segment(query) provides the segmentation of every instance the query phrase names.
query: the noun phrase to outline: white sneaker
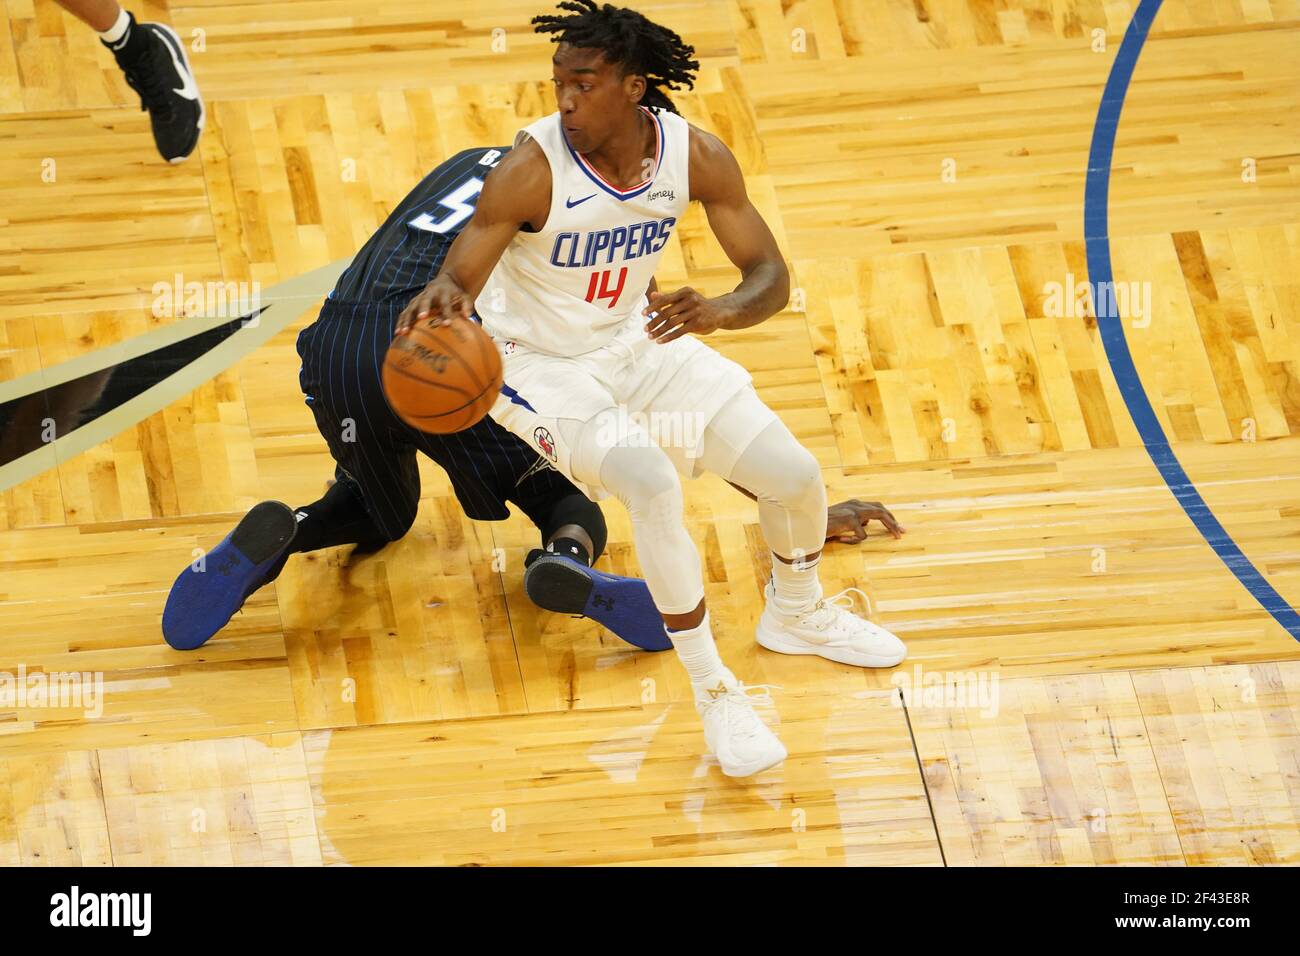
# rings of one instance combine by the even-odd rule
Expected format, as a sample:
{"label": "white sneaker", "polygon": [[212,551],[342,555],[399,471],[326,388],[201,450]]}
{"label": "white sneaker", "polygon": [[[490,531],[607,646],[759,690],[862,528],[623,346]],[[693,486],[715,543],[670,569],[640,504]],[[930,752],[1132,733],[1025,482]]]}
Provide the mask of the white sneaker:
{"label": "white sneaker", "polygon": [[[739,682],[730,689],[720,680],[716,687],[696,692],[696,706],[703,719],[705,739],[710,751],[716,755],[725,776],[744,777],[756,774],[783,761],[787,755],[786,748],[755,712],[754,702],[771,703],[770,689],[765,685],[748,687]],[[761,695],[749,696],[751,690],[762,690]]]}
{"label": "white sneaker", "polygon": [[884,628],[851,612],[853,593],[859,594],[870,607],[867,595],[858,588],[848,588],[831,597],[818,601],[811,609],[796,615],[788,615],[775,609],[773,584],[769,581],[766,590],[767,603],[757,627],[757,641],[761,646],[776,652],[795,655],[817,655],[836,662],[865,667],[893,667],[905,659],[908,650],[899,638]]}

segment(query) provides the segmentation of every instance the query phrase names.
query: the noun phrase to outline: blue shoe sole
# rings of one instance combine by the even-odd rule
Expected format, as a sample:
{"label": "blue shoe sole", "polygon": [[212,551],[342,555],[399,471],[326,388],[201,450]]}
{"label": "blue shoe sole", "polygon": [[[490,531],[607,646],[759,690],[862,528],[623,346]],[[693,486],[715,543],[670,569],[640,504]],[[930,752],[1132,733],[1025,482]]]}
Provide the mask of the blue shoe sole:
{"label": "blue shoe sole", "polygon": [[162,631],[167,644],[178,650],[192,650],[200,647],[225,626],[291,543],[296,531],[296,519],[292,510],[281,502],[267,501],[258,504],[242,519],[234,530],[203,558],[202,571],[189,566],[177,578],[169,594],[162,617]]}
{"label": "blue shoe sole", "polygon": [[555,613],[578,614],[595,621],[627,643],[647,651],[663,651],[673,647],[664,629],[662,619],[643,580],[606,574],[587,567],[563,555],[546,553],[539,556],[525,571],[524,585],[527,595],[538,606]]}

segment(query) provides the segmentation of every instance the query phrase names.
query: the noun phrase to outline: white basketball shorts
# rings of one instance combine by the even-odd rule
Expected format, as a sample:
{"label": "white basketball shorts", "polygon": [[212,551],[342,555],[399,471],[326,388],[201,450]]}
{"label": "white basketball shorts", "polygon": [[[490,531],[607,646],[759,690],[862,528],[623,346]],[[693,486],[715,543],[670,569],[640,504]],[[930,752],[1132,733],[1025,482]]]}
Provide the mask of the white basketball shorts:
{"label": "white basketball shorts", "polygon": [[[719,410],[752,382],[747,370],[690,335],[662,345],[650,340],[639,320],[620,331],[606,346],[575,357],[552,356],[509,341],[498,341],[504,368],[504,387],[490,414],[500,424],[530,444],[539,454],[593,498],[603,497],[599,488],[600,467],[608,450],[620,444],[652,443],[662,448],[682,476],[692,478],[698,476],[698,459],[705,429]],[[771,420],[765,418],[753,422],[753,439]],[[727,436],[742,449],[748,444],[745,436]]]}

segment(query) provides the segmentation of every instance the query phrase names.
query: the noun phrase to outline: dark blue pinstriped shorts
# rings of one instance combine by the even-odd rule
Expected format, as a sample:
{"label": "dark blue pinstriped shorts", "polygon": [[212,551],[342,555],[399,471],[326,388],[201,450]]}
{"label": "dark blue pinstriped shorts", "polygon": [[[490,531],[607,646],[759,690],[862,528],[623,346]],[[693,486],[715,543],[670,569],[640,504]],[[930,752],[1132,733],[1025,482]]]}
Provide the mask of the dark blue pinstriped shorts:
{"label": "dark blue pinstriped shorts", "polygon": [[426,434],[403,423],[391,410],[381,388],[381,366],[404,302],[345,302],[327,299],[316,322],[301,331],[296,344],[302,363],[299,382],[337,465],[339,480],[351,480],[359,490],[371,515],[393,539],[402,536],[414,520],[421,488],[415,453],[420,450],[447,471],[459,502],[469,517],[479,520],[501,520],[508,517],[507,501],[513,502],[540,527],[558,500],[581,492],[563,476],[549,467],[529,446],[488,417],[463,432],[446,435]]}

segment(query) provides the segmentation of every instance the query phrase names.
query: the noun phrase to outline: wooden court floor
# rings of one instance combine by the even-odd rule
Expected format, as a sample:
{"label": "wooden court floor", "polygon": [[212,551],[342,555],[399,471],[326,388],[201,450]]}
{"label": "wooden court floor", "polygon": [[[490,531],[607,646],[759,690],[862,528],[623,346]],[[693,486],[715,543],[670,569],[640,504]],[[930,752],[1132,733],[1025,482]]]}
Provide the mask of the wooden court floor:
{"label": "wooden court floor", "polygon": [[[677,96],[684,116],[730,143],[793,268],[792,306],[759,328],[710,340],[752,370],[760,392],[821,460],[831,496],[883,500],[909,531],[827,549],[827,586],[866,589],[876,618],[908,641],[910,659],[885,673],[769,654],[752,642],[767,561],[753,505],[710,477],[688,484],[686,501],[724,654],[746,680],[771,682],[788,761],[753,781],[730,781],[709,761],[676,659],[634,652],[590,623],[537,611],[521,593],[522,557],[535,541],[527,520],[477,524],[461,515],[444,477],[428,467],[416,528],[381,554],[352,560],[345,549],[298,558],[202,651],[182,655],[162,643],[158,619],[175,574],[264,497],[301,505],[318,497],[332,465],[297,387],[296,332],[314,318],[315,298],[282,303],[295,317],[263,346],[107,440],[0,492],[0,676],[76,671],[103,675],[98,709],[0,705],[0,864],[750,864],[754,865],[1300,864],[1300,645],[1232,575],[1174,499],[1141,444],[1089,308],[1053,295],[1087,280],[1082,203],[1092,123],[1136,0],[655,0],[637,6],[695,44],[703,67],[695,91]],[[172,168],[154,154],[145,115],[93,35],[46,0],[0,1],[0,384],[130,341],[171,320],[150,315],[156,282],[257,282],[268,288],[352,254],[419,176],[459,148],[509,143],[516,129],[550,110],[548,45],[526,27],[547,3],[158,0],[127,4],[142,18],[170,21],[190,46],[209,121],[196,156]],[[1143,388],[1190,480],[1247,558],[1292,607],[1300,591],[1300,0],[1166,0],[1140,56],[1122,113],[1109,186],[1114,278],[1135,291],[1121,317]],[[721,293],[737,280],[697,210],[668,247],[659,282]],[[609,503],[609,570],[637,573],[627,515]]]}

